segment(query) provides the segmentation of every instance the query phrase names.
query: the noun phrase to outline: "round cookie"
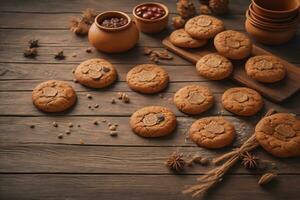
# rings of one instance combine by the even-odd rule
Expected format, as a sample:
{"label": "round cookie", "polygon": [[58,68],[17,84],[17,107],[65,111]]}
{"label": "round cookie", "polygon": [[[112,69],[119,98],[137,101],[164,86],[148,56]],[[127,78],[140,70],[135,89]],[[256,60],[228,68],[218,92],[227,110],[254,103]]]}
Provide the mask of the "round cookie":
{"label": "round cookie", "polygon": [[103,59],[90,59],[81,63],[76,69],[74,75],[77,81],[81,84],[88,87],[95,88],[102,88],[106,87],[110,85],[116,80],[117,76],[117,72],[114,66],[109,62]]}
{"label": "round cookie", "polygon": [[214,149],[221,148],[230,145],[233,141],[235,137],[235,130],[233,125],[228,121],[222,117],[207,117],[198,120],[193,123],[189,130],[189,138],[199,146],[207,148]]}
{"label": "round cookie", "polygon": [[186,24],[185,25],[185,31],[192,37],[196,39],[209,39],[214,37],[215,35],[224,30],[224,25],[222,21],[214,17],[207,15],[199,15],[188,20]]}
{"label": "round cookie", "polygon": [[169,79],[168,73],[162,68],[154,64],[143,64],[137,66],[133,68],[127,73],[127,77],[126,78],[128,86],[133,90],[138,92],[150,94],[159,92],[161,91],[167,86]]}
{"label": "round cookie", "polygon": [[214,41],[214,45],[217,51],[222,55],[226,57],[231,59],[235,59],[239,60],[245,58],[249,56],[252,50],[252,43],[249,37],[244,34],[243,33],[231,30],[227,30],[220,33],[215,36]]}
{"label": "round cookie", "polygon": [[267,151],[273,155],[279,157],[293,157],[300,156],[300,121],[294,115],[286,113],[278,113],[267,117],[266,117],[259,121],[255,129],[255,135],[257,140],[262,147]]}
{"label": "round cookie", "polygon": [[232,73],[233,69],[232,63],[226,58],[218,54],[212,53],[206,55],[199,59],[196,65],[196,68],[199,74],[204,77],[211,80],[221,80],[226,78]]}
{"label": "round cookie", "polygon": [[35,87],[32,93],[32,100],[34,105],[40,110],[47,112],[61,112],[66,110],[76,103],[76,98],[77,100],[76,94],[72,87],[64,81],[50,80],[40,84]]}
{"label": "round cookie", "polygon": [[178,29],[171,33],[170,38],[170,42],[174,45],[178,47],[187,48],[196,48],[204,46],[207,42],[208,41],[204,39],[202,40],[197,40],[193,38],[188,34],[186,32],[184,29]]}
{"label": "round cookie", "polygon": [[169,134],[175,129],[176,125],[176,117],[171,111],[164,107],[158,106],[148,106],[150,107],[145,107],[140,109],[133,113],[130,119],[130,125],[133,131],[137,134],[144,137],[157,137],[164,136]]}
{"label": "round cookie", "polygon": [[251,116],[256,114],[261,109],[263,105],[263,101],[261,96],[259,93],[252,89],[244,87],[234,87],[236,88],[231,88],[225,91],[223,95],[222,96],[222,104],[225,109],[231,112],[241,116]]}
{"label": "round cookie", "polygon": [[273,83],[281,80],[285,77],[286,71],[286,69],[283,63],[275,57],[273,56],[266,55],[262,55],[260,56],[256,56],[252,57],[246,62],[245,67],[245,68],[247,75],[256,80],[265,83]]}
{"label": "round cookie", "polygon": [[174,98],[174,103],[179,110],[187,114],[198,114],[208,110],[208,109],[212,107],[214,100],[214,98],[212,92],[207,87],[196,85],[189,85],[180,89],[175,93]]}

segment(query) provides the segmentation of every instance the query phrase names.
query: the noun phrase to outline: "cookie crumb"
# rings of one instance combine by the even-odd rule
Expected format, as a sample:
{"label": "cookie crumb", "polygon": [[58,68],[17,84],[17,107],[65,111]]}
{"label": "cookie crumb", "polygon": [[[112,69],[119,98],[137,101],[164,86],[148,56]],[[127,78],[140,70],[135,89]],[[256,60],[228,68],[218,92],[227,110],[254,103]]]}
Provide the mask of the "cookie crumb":
{"label": "cookie crumb", "polygon": [[38,54],[37,48],[29,48],[25,50],[23,54],[25,58],[26,57],[31,58],[35,58]]}
{"label": "cookie crumb", "polygon": [[98,108],[99,106],[99,104],[95,104],[94,107],[94,108]]}
{"label": "cookie crumb", "polygon": [[39,47],[39,40],[34,40],[32,39],[28,41],[29,45],[30,48]]}
{"label": "cookie crumb", "polygon": [[108,126],[111,126],[113,124],[110,122],[108,122]]}
{"label": "cookie crumb", "polygon": [[79,142],[81,145],[85,144],[82,138],[81,140],[80,138]]}
{"label": "cookie crumb", "polygon": [[109,125],[109,130],[114,131],[118,128],[116,127],[118,126],[112,125],[110,127]]}
{"label": "cookie crumb", "polygon": [[130,102],[130,98],[129,97],[126,93],[122,92],[119,92],[118,95],[118,99],[122,101],[124,103],[129,103]]}
{"label": "cookie crumb", "polygon": [[97,120],[96,119],[93,123],[94,125],[98,125],[99,124]]}
{"label": "cookie crumb", "polygon": [[88,94],[86,95],[88,99],[92,99],[92,95],[90,94]]}
{"label": "cookie crumb", "polygon": [[111,99],[111,104],[115,104],[116,102],[114,98]]}
{"label": "cookie crumb", "polygon": [[107,121],[104,119],[100,121],[104,122],[102,123],[105,123]]}
{"label": "cookie crumb", "polygon": [[78,83],[78,80],[77,79],[73,79],[74,84],[75,83]]}
{"label": "cookie crumb", "polygon": [[77,57],[77,55],[78,54],[74,53],[73,52],[72,57]]}
{"label": "cookie crumb", "polygon": [[63,134],[60,133],[58,136],[58,139],[63,139]]}
{"label": "cookie crumb", "polygon": [[116,131],[110,131],[110,136],[114,137],[118,136],[118,132]]}
{"label": "cookie crumb", "polygon": [[35,127],[35,125],[30,125],[30,128],[34,129]]}
{"label": "cookie crumb", "polygon": [[71,132],[70,130],[66,130],[65,132],[68,136],[69,134],[70,136]]}
{"label": "cookie crumb", "polygon": [[53,127],[58,127],[58,123],[56,122],[54,122],[52,123]]}
{"label": "cookie crumb", "polygon": [[91,53],[92,51],[92,47],[91,49],[90,47],[86,49],[86,53]]}

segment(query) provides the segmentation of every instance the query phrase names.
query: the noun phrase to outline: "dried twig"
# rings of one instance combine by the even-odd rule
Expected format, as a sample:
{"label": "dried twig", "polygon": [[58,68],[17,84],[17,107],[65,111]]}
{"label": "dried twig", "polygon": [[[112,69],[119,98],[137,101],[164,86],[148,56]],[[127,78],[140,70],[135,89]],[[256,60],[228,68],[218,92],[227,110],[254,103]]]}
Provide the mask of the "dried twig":
{"label": "dried twig", "polygon": [[[207,192],[210,188],[214,187],[218,182],[222,181],[224,174],[240,159],[240,155],[247,151],[248,152],[254,149],[259,145],[255,138],[255,134],[252,134],[252,135],[248,140],[244,142],[241,147],[233,150],[233,151],[223,155],[219,157],[214,160],[214,163],[220,163],[226,160],[222,165],[215,168],[210,171],[205,175],[202,176],[197,179],[198,183],[198,184],[192,186],[184,190],[183,191],[184,194],[191,193],[193,198],[194,197],[202,195]],[[270,109],[265,115],[264,117],[270,116],[270,115],[274,114],[275,110],[274,109]]]}

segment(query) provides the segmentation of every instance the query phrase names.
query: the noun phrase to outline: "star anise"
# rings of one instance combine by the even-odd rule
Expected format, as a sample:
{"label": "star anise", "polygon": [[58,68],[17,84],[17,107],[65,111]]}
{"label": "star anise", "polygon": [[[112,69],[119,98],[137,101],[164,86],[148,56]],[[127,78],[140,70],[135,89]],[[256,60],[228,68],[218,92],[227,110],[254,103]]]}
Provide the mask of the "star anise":
{"label": "star anise", "polygon": [[255,155],[248,153],[250,152],[246,152],[241,155],[242,163],[245,168],[252,169],[256,168],[258,164],[258,157],[255,156]]}
{"label": "star anise", "polygon": [[30,40],[28,41],[29,45],[30,48],[39,47],[39,41],[37,40]]}
{"label": "star anise", "polygon": [[174,152],[167,160],[166,162],[166,166],[170,168],[170,169],[178,172],[183,170],[184,166],[185,166],[185,162],[183,158],[183,153]]}
{"label": "star anise", "polygon": [[54,57],[55,59],[60,60],[64,59],[65,57],[64,52],[63,54],[63,50],[62,50],[58,52],[54,55]]}

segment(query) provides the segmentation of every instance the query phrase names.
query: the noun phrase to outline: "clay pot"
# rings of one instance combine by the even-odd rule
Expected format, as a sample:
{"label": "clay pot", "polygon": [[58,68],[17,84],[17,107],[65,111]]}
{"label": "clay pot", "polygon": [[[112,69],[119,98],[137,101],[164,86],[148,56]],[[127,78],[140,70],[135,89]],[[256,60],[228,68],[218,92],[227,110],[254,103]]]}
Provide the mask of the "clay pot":
{"label": "clay pot", "polygon": [[277,30],[265,29],[253,24],[248,18],[245,23],[245,27],[247,32],[260,42],[266,44],[273,45],[277,45],[285,43],[291,39],[295,34],[297,30],[296,28],[293,28],[285,30]]}
{"label": "clay pot", "polygon": [[297,0],[252,0],[253,8],[254,12],[261,16],[269,18],[280,19],[289,17],[294,16],[299,12],[300,2]]}
{"label": "clay pot", "polygon": [[[139,32],[135,24],[128,15],[122,12],[116,11],[108,11],[100,14],[95,18],[95,22],[92,25],[89,31],[88,37],[90,44],[94,46],[97,50],[109,53],[114,53],[123,52],[128,50],[135,46],[139,39]],[[116,28],[109,28],[100,25],[103,20],[112,17],[122,17],[126,18],[128,22],[123,26]]]}
{"label": "clay pot", "polygon": [[[146,33],[156,33],[160,32],[167,27],[168,23],[169,12],[168,8],[164,5],[160,3],[152,2],[146,2],[148,3],[143,3],[138,5],[134,7],[132,12],[137,26],[140,31]],[[161,17],[157,19],[152,20],[150,19],[145,19],[136,15],[136,12],[135,12],[138,7],[145,6],[153,6],[151,5],[155,5],[164,9],[165,13],[164,16]]]}

